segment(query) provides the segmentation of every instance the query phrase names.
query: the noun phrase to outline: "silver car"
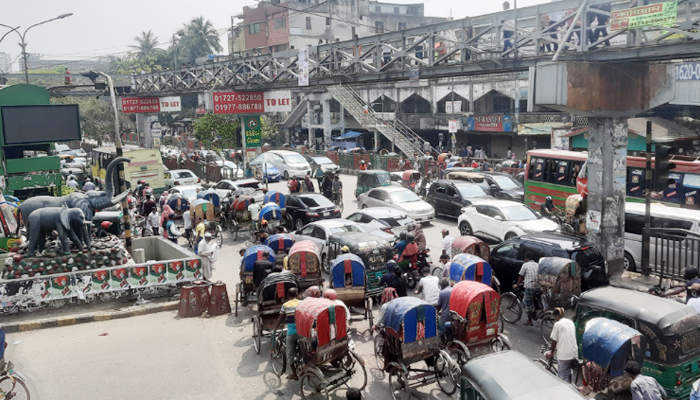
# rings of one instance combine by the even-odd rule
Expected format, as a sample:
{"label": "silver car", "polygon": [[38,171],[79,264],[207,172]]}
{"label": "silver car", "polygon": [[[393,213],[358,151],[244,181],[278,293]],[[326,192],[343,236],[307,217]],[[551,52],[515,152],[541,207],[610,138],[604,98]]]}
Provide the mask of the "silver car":
{"label": "silver car", "polygon": [[329,240],[331,235],[343,232],[365,232],[365,230],[356,223],[346,219],[333,219],[321,220],[309,223],[299,230],[291,234],[296,241],[305,240],[310,240],[317,244],[320,253],[322,258],[322,264],[325,265],[326,259],[329,252]]}
{"label": "silver car", "polygon": [[356,222],[368,232],[374,235],[381,237],[390,242],[394,241],[400,233],[406,231],[408,226],[416,223],[407,213],[388,207],[377,207],[375,208],[368,208],[357,211],[347,217],[348,220]]}
{"label": "silver car", "polygon": [[435,210],[431,205],[420,198],[412,191],[406,188],[393,186],[383,187],[375,188],[359,196],[358,201],[359,207],[362,209],[374,207],[389,207],[404,212],[411,218],[418,222],[429,222],[435,219]]}

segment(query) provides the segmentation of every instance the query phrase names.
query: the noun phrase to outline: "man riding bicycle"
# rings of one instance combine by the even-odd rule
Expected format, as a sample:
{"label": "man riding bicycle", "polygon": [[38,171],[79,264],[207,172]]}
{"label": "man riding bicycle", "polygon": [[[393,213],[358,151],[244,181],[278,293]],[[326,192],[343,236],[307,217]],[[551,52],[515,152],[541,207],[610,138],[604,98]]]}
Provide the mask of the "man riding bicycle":
{"label": "man riding bicycle", "polygon": [[342,188],[343,186],[341,181],[340,180],[338,175],[333,176],[332,187],[332,198],[331,200],[337,204],[340,195],[341,197],[342,195]]}
{"label": "man riding bicycle", "polygon": [[286,378],[290,380],[298,380],[297,372],[294,368],[293,363],[294,357],[298,351],[298,336],[295,321],[295,310],[301,301],[298,298],[298,292],[297,288],[293,287],[287,290],[287,298],[280,311],[280,315],[273,328],[273,338],[276,334],[276,331],[283,321],[287,323],[286,348],[286,352],[287,362],[290,368],[290,373]]}

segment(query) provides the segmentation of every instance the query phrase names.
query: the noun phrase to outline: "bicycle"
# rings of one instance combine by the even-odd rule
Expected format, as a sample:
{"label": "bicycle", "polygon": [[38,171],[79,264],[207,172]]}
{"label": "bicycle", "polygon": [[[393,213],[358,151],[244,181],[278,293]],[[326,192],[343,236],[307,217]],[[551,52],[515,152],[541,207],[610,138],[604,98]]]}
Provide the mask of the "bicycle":
{"label": "bicycle", "polygon": [[[515,292],[506,292],[501,295],[501,315],[506,322],[514,324],[519,321],[522,316],[524,308],[523,300],[525,291],[521,285]],[[534,298],[535,306],[535,310],[532,320],[540,320],[540,332],[546,344],[549,343],[551,332],[556,321],[551,311],[547,311],[547,305],[544,297],[541,291],[538,291]]]}
{"label": "bicycle", "polygon": [[[286,337],[287,333],[285,329],[281,331],[273,332],[271,336],[270,353],[270,362],[273,372],[280,378],[286,371],[287,366],[286,351]],[[297,350],[291,364],[297,372],[297,376],[301,376],[304,366],[303,360],[301,359],[299,351]]]}
{"label": "bicycle", "polygon": [[342,191],[334,191],[332,194],[332,200],[335,205],[340,208],[342,214],[344,208],[342,192]]}
{"label": "bicycle", "polygon": [[[553,356],[548,358],[547,355],[551,350],[551,344],[545,344],[540,347],[540,353],[545,357],[534,359],[532,360],[539,364],[546,370],[556,376],[558,376],[558,360]],[[579,360],[575,360],[572,366],[572,383],[577,386],[582,378],[582,370],[583,364]]]}
{"label": "bicycle", "polygon": [[0,372],[0,400],[30,400],[30,393],[23,379],[19,377],[15,371],[13,370],[14,366],[12,362],[7,362]]}

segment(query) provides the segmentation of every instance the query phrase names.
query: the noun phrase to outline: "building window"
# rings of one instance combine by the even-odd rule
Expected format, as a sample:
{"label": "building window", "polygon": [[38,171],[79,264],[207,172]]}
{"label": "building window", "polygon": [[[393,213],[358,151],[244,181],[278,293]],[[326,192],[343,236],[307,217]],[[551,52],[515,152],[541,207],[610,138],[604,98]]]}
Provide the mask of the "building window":
{"label": "building window", "polygon": [[375,12],[377,13],[381,13],[381,7],[379,6],[375,6]]}
{"label": "building window", "polygon": [[398,30],[405,30],[406,28],[406,22],[399,22],[398,25]]}
{"label": "building window", "polygon": [[330,18],[326,18],[326,26],[330,26],[331,24],[331,20]]}
{"label": "building window", "polygon": [[401,103],[401,112],[406,114],[415,113],[428,114],[432,113],[431,109],[431,105],[429,101],[416,94],[413,94]]}
{"label": "building window", "polygon": [[512,111],[511,103],[511,99],[506,96],[493,96],[493,112],[508,112]]}
{"label": "building window", "polygon": [[260,24],[258,23],[254,23],[249,25],[249,34],[256,34],[260,32]]}
{"label": "building window", "polygon": [[396,102],[390,98],[384,95],[383,95],[378,98],[372,102],[371,107],[376,112],[389,113],[394,113],[396,109]]}
{"label": "building window", "polygon": [[307,30],[311,30],[312,29],[311,26],[311,17],[306,17],[306,28]]}
{"label": "building window", "polygon": [[451,92],[443,98],[437,102],[437,113],[442,114],[457,114],[469,111],[469,104],[467,100],[463,97],[454,92]]}
{"label": "building window", "polygon": [[355,0],[351,0],[351,7],[354,12],[355,3]]}
{"label": "building window", "polygon": [[384,31],[384,25],[383,21],[376,21],[375,24],[375,33],[383,33]]}
{"label": "building window", "polygon": [[277,30],[281,29],[285,29],[287,25],[286,24],[286,18],[282,17],[283,18],[278,18],[274,20],[274,29]]}
{"label": "building window", "polygon": [[400,10],[399,12],[399,7],[394,7],[393,11],[395,15],[396,14],[399,14]]}
{"label": "building window", "polygon": [[408,15],[417,15],[417,8],[415,7],[408,7],[407,12]]}

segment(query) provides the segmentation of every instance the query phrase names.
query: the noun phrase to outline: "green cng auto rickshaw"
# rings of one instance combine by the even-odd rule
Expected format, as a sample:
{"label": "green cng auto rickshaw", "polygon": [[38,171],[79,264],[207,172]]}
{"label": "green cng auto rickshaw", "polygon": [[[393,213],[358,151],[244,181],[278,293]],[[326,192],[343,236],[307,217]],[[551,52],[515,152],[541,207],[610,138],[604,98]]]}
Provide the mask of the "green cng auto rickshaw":
{"label": "green cng auto rickshaw", "polygon": [[672,399],[687,399],[690,394],[693,382],[700,378],[700,315],[690,306],[667,299],[636,291],[606,286],[587,291],[582,294],[577,304],[575,321],[580,354],[583,335],[587,322],[594,318],[602,317],[618,321],[639,331],[646,338],[648,348],[643,367],[643,374],[655,378]]}
{"label": "green cng auto rickshaw", "polygon": [[357,187],[355,191],[356,199],[361,194],[366,192],[374,188],[382,186],[389,186],[391,183],[391,178],[389,172],[381,170],[367,170],[365,171],[358,171],[358,176]]}

